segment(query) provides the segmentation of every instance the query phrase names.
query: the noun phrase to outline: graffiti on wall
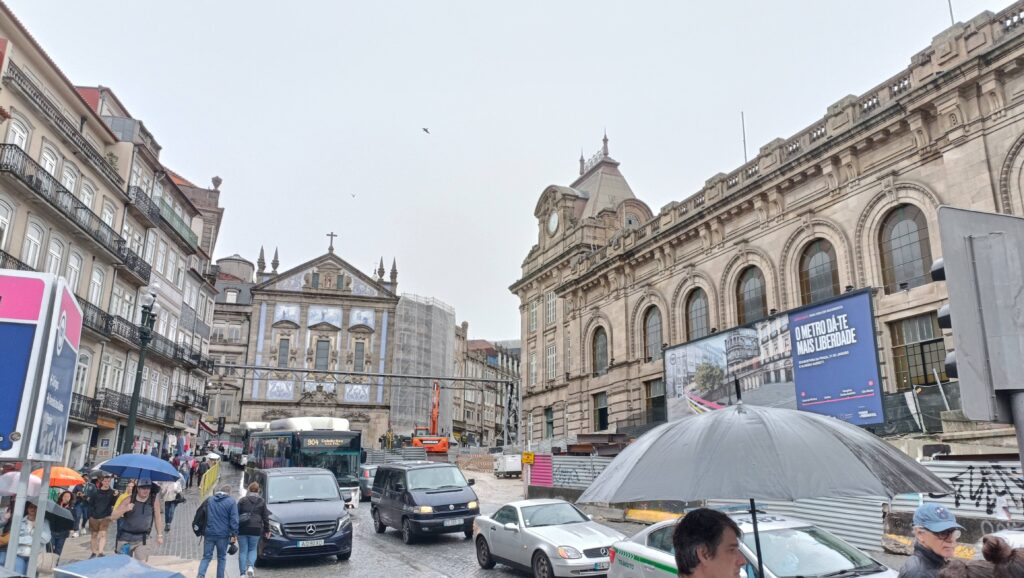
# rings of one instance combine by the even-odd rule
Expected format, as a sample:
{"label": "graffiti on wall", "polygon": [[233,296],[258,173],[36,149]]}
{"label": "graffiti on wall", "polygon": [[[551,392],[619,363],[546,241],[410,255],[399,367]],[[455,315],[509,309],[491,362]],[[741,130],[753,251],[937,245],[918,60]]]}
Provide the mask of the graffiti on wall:
{"label": "graffiti on wall", "polygon": [[[958,508],[964,503],[972,503],[979,508],[984,505],[986,513],[990,515],[996,513],[997,501],[1001,495],[1013,507],[1024,507],[1024,479],[1019,468],[993,464],[989,465],[970,465],[949,478],[948,482],[953,489],[954,504]],[[930,494],[934,498],[944,497],[948,494],[936,495]]]}

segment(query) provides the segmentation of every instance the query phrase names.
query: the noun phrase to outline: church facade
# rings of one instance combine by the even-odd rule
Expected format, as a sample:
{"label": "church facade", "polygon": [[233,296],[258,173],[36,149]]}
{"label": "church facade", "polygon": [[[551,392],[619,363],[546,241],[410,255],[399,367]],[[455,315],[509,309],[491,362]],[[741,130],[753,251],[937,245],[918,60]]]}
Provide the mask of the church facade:
{"label": "church facade", "polygon": [[[520,278],[509,288],[521,302],[523,410],[526,439],[535,441],[659,421],[665,394],[663,349],[854,290],[871,289],[883,390],[891,395],[948,382],[941,362],[951,343],[938,326],[936,313],[946,300],[946,284],[931,282],[928,268],[941,253],[936,209],[942,204],[1024,216],[1024,67],[1024,29],[1019,18],[1024,2],[997,14],[987,12],[941,32],[904,70],[862,95],[843,97],[818,121],[791,136],[770,141],[745,165],[709,178],[701,190],[655,211],[636,197],[608,150],[608,141],[590,160],[580,159],[579,176],[567,186],[553,185],[543,189],[534,211],[538,239],[523,262]],[[790,367],[773,369],[776,379],[790,380]]]}

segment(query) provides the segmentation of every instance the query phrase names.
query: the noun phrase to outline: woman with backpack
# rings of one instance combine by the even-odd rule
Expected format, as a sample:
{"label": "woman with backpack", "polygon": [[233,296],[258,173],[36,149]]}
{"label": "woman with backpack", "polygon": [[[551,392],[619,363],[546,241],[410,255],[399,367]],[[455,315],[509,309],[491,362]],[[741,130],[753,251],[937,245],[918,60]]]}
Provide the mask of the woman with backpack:
{"label": "woman with backpack", "polygon": [[258,544],[261,536],[269,537],[269,512],[263,499],[259,496],[260,486],[257,482],[252,482],[248,487],[248,492],[246,496],[238,501],[239,527],[239,573],[250,578],[254,577],[254,565],[256,560]]}

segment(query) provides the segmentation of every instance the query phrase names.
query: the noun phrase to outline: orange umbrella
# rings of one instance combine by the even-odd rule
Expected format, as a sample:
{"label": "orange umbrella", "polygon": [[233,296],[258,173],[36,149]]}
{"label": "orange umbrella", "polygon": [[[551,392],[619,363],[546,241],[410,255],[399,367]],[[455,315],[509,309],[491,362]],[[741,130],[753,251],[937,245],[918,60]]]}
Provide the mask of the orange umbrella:
{"label": "orange umbrella", "polygon": [[[66,467],[52,467],[49,485],[52,487],[68,487],[83,484],[86,480],[76,471]],[[43,476],[43,469],[40,468],[32,472],[32,475],[37,476],[41,479]]]}

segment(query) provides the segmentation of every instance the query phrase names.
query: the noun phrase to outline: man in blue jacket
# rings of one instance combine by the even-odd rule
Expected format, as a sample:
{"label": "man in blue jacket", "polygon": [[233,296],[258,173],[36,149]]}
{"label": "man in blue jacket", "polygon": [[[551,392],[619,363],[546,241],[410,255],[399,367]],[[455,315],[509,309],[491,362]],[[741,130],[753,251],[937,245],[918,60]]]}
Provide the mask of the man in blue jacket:
{"label": "man in blue jacket", "polygon": [[217,551],[217,578],[224,578],[226,566],[226,556],[229,543],[236,542],[239,529],[238,513],[236,500],[230,496],[231,486],[225,484],[211,497],[206,500],[207,516],[207,522],[204,534],[204,553],[198,571],[198,578],[204,578],[213,556],[214,547]]}

